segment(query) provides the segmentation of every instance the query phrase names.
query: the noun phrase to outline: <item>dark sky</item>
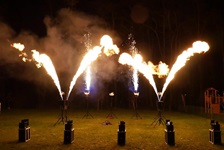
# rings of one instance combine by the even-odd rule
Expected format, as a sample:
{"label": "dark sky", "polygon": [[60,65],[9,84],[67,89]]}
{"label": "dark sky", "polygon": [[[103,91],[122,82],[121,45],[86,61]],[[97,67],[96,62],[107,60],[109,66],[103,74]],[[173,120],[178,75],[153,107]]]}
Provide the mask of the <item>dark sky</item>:
{"label": "dark sky", "polygon": [[[11,0],[0,0],[0,31],[3,33],[1,37],[0,55],[1,79],[2,81],[9,76],[14,78],[18,77],[23,80],[30,78],[29,82],[39,82],[40,74],[37,79],[33,79],[33,74],[39,73],[35,68],[28,64],[25,65],[16,60],[16,56],[8,46],[9,41],[26,43],[29,48],[35,48],[50,55],[56,67],[61,81],[67,83],[61,86],[66,87],[77,68],[84,52],[80,50],[83,44],[82,37],[86,32],[91,32],[93,36],[93,42],[97,42],[100,36],[104,34],[110,34],[122,52],[127,50],[127,42],[129,33],[133,34],[136,42],[136,46],[143,56],[145,61],[151,61],[156,65],[160,60],[166,63],[171,67],[180,53],[189,47],[195,40],[203,40],[209,43],[210,47],[210,51],[205,54],[197,55],[191,58],[187,63],[185,67],[179,71],[175,79],[170,85],[170,89],[178,89],[199,94],[209,87],[214,87],[221,91],[223,90],[224,82],[223,78],[224,74],[224,20],[223,3],[219,0],[183,0],[179,1],[173,0],[113,0],[109,1],[103,0],[30,0],[21,0],[17,1]],[[108,80],[105,74],[114,76],[113,71],[104,68],[103,72],[102,79]],[[19,67],[26,69],[22,75]]]}

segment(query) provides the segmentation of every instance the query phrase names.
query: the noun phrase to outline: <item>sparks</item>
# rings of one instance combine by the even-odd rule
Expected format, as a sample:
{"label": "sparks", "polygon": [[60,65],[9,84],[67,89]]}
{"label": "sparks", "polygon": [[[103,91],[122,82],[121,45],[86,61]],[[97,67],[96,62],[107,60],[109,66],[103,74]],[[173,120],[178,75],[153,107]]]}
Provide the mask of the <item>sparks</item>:
{"label": "sparks", "polygon": [[138,76],[138,71],[136,65],[137,65],[136,63],[141,62],[142,62],[142,58],[137,56],[140,56],[136,54],[138,54],[138,50],[135,46],[136,43],[132,34],[131,35],[130,33],[128,38],[130,41],[129,49],[132,55],[132,58],[133,56],[135,62],[136,62],[135,65],[134,67],[133,65],[132,76],[132,81],[134,88],[134,92],[137,92],[138,90],[139,83]]}
{"label": "sparks", "polygon": [[112,38],[110,36],[106,35],[105,35],[101,38],[100,42],[100,46],[96,46],[92,49],[88,51],[81,62],[80,66],[79,67],[70,84],[69,89],[68,95],[67,98],[68,99],[73,88],[78,78],[86,69],[93,61],[95,61],[102,52],[102,50],[104,54],[108,56],[119,53],[119,50],[117,46],[113,44]]}
{"label": "sparks", "polygon": [[[135,58],[134,58],[130,55],[127,53],[122,53],[119,58],[118,62],[124,65],[126,64],[132,66],[132,67],[137,69],[140,72],[148,79],[154,90],[156,94],[158,93],[156,85],[154,81],[151,69],[146,63],[142,62],[142,56],[140,54],[136,54]],[[158,94],[157,97],[159,100]]]}
{"label": "sparks", "polygon": [[86,75],[85,79],[86,81],[86,90],[89,91],[90,91],[91,77],[90,66],[88,66],[86,70]]}
{"label": "sparks", "polygon": [[[89,65],[86,70],[85,73],[86,73],[85,76],[86,87],[85,88],[86,91],[90,91],[91,77],[91,66]],[[90,38],[91,34],[89,33],[88,33],[84,35],[85,39],[85,45],[87,52],[91,49],[92,45],[92,42]]]}

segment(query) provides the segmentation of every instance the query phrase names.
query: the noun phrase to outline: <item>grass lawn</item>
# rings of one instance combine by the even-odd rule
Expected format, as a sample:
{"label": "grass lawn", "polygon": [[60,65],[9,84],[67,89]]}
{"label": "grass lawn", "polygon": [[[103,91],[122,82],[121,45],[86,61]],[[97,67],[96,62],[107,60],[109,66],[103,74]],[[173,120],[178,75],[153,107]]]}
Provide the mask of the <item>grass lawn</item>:
{"label": "grass lawn", "polygon": [[[209,142],[209,137],[210,119],[196,115],[176,112],[163,112],[164,116],[172,121],[174,125],[175,135],[175,146],[170,146],[165,143],[165,134],[164,132],[165,126],[152,124],[157,117],[157,111],[140,110],[139,113],[142,119],[131,118],[134,114],[132,110],[119,109],[114,111],[114,114],[119,118],[107,119],[108,110],[104,110],[98,111],[94,110],[90,110],[91,115],[95,118],[82,118],[86,112],[85,110],[69,110],[68,115],[69,119],[73,120],[74,132],[74,142],[71,144],[63,144],[64,138],[64,124],[62,123],[55,126],[54,125],[57,121],[60,114],[60,110],[13,110],[0,112],[0,149],[24,149],[22,150],[31,149],[55,149],[53,150],[62,149],[77,149],[110,150],[122,149],[123,150],[133,150],[137,149],[141,150],[182,149],[184,150],[189,149],[193,150],[224,149],[224,145],[214,145]],[[23,119],[29,119],[31,134],[31,139],[24,143],[18,142],[18,124]],[[117,146],[117,133],[119,121],[125,121],[126,127],[126,146]],[[111,125],[103,125],[102,123],[107,120],[113,124]],[[224,128],[224,124],[220,122],[221,126],[221,132]],[[224,135],[222,131],[222,140],[224,139]]]}

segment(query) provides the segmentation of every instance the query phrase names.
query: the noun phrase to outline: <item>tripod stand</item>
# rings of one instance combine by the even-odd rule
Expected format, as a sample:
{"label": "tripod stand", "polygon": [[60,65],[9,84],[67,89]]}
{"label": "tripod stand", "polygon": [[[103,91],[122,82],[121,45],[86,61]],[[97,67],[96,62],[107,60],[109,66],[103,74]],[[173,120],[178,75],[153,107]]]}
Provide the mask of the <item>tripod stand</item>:
{"label": "tripod stand", "polygon": [[83,117],[84,118],[90,118],[88,117],[95,118],[90,114],[89,109],[88,99],[90,98],[88,98],[89,92],[87,95],[85,92],[86,98],[86,112]]}
{"label": "tripod stand", "polygon": [[157,104],[157,108],[158,112],[157,117],[152,123],[151,125],[153,125],[155,123],[154,127],[158,124],[159,125],[161,124],[164,125],[167,123],[163,120],[166,120],[164,116],[162,114],[162,105],[163,101],[158,101]]}
{"label": "tripod stand", "polygon": [[113,103],[114,95],[110,95],[110,111],[106,118],[110,118],[111,119],[115,117],[116,119],[117,117],[113,112]]}
{"label": "tripod stand", "polygon": [[132,101],[133,107],[135,113],[132,117],[132,118],[135,117],[137,119],[142,119],[142,118],[139,114],[137,110],[137,103],[138,95],[134,94],[134,97]]}
{"label": "tripod stand", "polygon": [[66,123],[68,119],[67,114],[67,112],[69,104],[67,100],[66,101],[64,100],[61,101],[60,102],[59,100],[61,113],[57,121],[54,125],[54,126],[61,123],[61,121],[64,125],[65,121]]}

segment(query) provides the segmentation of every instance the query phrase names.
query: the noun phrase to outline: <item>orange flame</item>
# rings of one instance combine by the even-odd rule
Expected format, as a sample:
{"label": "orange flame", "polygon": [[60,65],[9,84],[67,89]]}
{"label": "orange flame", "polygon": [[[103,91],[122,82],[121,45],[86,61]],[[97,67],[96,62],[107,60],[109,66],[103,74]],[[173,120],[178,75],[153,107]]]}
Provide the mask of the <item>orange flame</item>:
{"label": "orange flame", "polygon": [[161,77],[168,76],[166,75],[170,72],[169,71],[168,65],[167,65],[161,61],[160,60],[159,65],[155,65],[151,62],[149,60],[148,65],[151,70],[152,74],[156,75],[160,78],[163,78]]}
{"label": "orange flame", "polygon": [[101,38],[100,43],[100,44],[103,48],[104,46],[104,54],[107,54],[105,55],[110,56],[114,54],[118,54],[119,53],[119,49],[116,44],[115,46],[113,43],[113,42],[112,38],[110,36],[106,35],[105,35]]}
{"label": "orange flame", "polygon": [[58,77],[56,71],[52,62],[50,58],[45,54],[41,54],[37,51],[36,50],[32,50],[33,54],[34,55],[32,55],[34,59],[37,63],[36,65],[39,69],[42,66],[44,66],[45,69],[49,75],[50,75],[54,82],[59,92],[62,99],[63,100],[62,92],[61,89]]}
{"label": "orange flame", "polygon": [[[37,63],[36,65],[39,69],[42,66],[44,66],[45,69],[49,75],[50,75],[54,82],[59,92],[61,98],[63,99],[62,94],[61,88],[60,85],[57,74],[55,70],[54,66],[50,58],[45,54],[39,54],[39,52],[35,50],[31,50],[31,52],[33,52],[33,58]],[[13,43],[11,46],[19,50],[20,52],[19,57],[22,57],[22,59],[24,62],[28,61],[32,61],[32,59],[28,58],[28,55],[24,52],[22,51],[26,48],[25,47],[23,44],[19,43]]]}
{"label": "orange flame", "polygon": [[100,43],[101,46],[96,46],[91,50],[88,51],[81,62],[81,63],[78,69],[71,82],[69,87],[69,91],[67,96],[67,100],[68,99],[73,88],[78,78],[86,69],[93,61],[95,61],[102,52],[103,48],[104,50],[104,54],[106,54],[108,56],[119,53],[119,48],[115,45],[114,45],[111,37],[107,35],[105,35],[101,38]]}
{"label": "orange flame", "polygon": [[11,46],[19,50],[19,51],[23,51],[25,47],[23,44],[19,43],[13,43]]}
{"label": "orange flame", "polygon": [[[145,76],[149,81],[153,88],[156,94],[157,92],[158,94],[157,89],[157,88],[153,78],[153,75],[152,68],[149,66],[144,62],[142,62],[142,56],[140,54],[136,54],[134,59],[130,54],[126,53],[122,53],[119,58],[118,62],[124,65],[126,64],[132,66],[134,68],[135,68]],[[158,98],[158,95],[157,96]]]}
{"label": "orange flame", "polygon": [[23,44],[19,43],[14,43],[10,45],[20,51],[19,57],[22,57],[22,61],[26,62],[29,61],[29,62],[33,60],[29,59],[27,53],[26,53],[22,51],[26,48],[25,47]]}
{"label": "orange flame", "polygon": [[209,45],[205,42],[197,41],[193,43],[193,47],[189,48],[188,49],[184,51],[178,56],[176,61],[172,67],[172,68],[167,78],[162,90],[161,95],[159,100],[161,100],[162,97],[168,85],[173,79],[175,76],[176,72],[180,70],[184,65],[185,67],[186,62],[190,59],[190,57],[194,55],[194,53],[199,53],[199,54],[203,52],[205,53],[206,52],[209,50]]}

